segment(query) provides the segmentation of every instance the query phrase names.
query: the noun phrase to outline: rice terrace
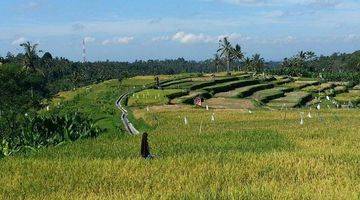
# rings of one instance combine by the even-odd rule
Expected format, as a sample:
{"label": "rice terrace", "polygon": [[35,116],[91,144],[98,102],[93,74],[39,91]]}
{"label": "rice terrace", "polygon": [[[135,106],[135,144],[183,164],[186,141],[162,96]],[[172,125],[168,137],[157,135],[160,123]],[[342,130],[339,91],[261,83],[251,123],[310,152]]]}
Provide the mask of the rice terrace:
{"label": "rice terrace", "polygon": [[[62,2],[55,0],[51,2],[44,1],[20,2],[24,6],[15,9],[12,1],[0,2],[0,12],[9,16],[9,22],[3,22],[4,33],[0,35],[0,181],[0,199],[360,199],[360,50],[360,37],[345,28],[351,26],[355,32],[360,26],[348,17],[358,15],[355,11],[360,5],[357,1],[308,1],[279,3],[275,1],[187,1],[182,4],[156,0],[156,6],[145,1],[122,3],[110,0],[85,4],[80,2],[67,2],[60,15],[56,8]],[[327,21],[341,23],[335,28],[327,27]],[[283,33],[294,33],[295,37],[277,38]],[[75,8],[90,10],[79,15]],[[251,22],[237,20],[251,17],[255,20]],[[25,35],[12,41],[8,40],[21,34]],[[151,8],[160,13],[146,13]],[[333,35],[318,36],[325,31]],[[338,22],[338,18],[345,19],[349,22]],[[145,12],[139,16],[135,11]],[[318,22],[312,23],[315,16]],[[54,19],[62,16],[60,21]]]}

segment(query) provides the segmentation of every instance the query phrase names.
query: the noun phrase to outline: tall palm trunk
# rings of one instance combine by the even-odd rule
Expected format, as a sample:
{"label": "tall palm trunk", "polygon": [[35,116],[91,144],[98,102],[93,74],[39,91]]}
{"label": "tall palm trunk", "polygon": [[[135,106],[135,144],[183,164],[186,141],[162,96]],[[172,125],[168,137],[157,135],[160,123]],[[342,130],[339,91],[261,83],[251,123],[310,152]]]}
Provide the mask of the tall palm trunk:
{"label": "tall palm trunk", "polygon": [[227,75],[230,75],[230,55],[228,52],[227,57]]}

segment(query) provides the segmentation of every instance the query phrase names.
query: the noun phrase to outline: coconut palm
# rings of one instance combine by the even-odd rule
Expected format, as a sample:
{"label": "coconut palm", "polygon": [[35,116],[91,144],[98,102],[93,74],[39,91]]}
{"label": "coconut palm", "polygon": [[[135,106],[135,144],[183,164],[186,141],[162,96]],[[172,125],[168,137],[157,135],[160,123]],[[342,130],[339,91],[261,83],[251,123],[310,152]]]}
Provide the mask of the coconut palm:
{"label": "coconut palm", "polygon": [[[234,60],[236,60],[243,61],[244,57],[244,53],[242,52],[241,47],[239,44],[236,44],[235,48],[233,48],[233,50],[232,55]],[[240,71],[240,65],[238,65],[238,71]]]}
{"label": "coconut palm", "polygon": [[251,58],[247,57],[244,59],[244,65],[247,70],[252,70],[252,62]]}
{"label": "coconut palm", "polygon": [[24,48],[25,53],[24,58],[24,63],[27,68],[32,70],[34,71],[36,70],[35,65],[36,60],[38,56],[37,55],[37,48],[38,44],[31,44],[30,42],[26,42],[26,43],[19,44]]}
{"label": "coconut palm", "polygon": [[265,61],[263,57],[262,59],[260,56],[260,54],[257,54],[253,55],[252,59],[252,63],[254,67],[257,72],[260,71],[262,71],[265,65]]}
{"label": "coconut palm", "polygon": [[219,66],[222,66],[223,64],[222,60],[219,55],[220,54],[214,54],[214,57],[213,62],[216,68],[216,72],[219,72]]}
{"label": "coconut palm", "polygon": [[219,41],[219,50],[218,48],[217,52],[220,52],[220,57],[224,57],[226,61],[227,67],[227,74],[230,75],[230,64],[232,57],[233,52],[233,48],[230,42],[229,42],[227,37],[225,37]]}
{"label": "coconut palm", "polygon": [[302,51],[301,50],[298,54],[298,57],[303,60],[307,59],[306,58],[306,52]]}

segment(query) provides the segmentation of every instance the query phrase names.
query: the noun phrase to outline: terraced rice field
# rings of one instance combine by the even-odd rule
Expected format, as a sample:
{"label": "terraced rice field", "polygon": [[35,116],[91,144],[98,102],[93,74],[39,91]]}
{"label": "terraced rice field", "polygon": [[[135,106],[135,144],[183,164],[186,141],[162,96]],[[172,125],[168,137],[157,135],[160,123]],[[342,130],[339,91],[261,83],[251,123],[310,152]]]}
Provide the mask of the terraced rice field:
{"label": "terraced rice field", "polygon": [[360,103],[360,90],[349,90],[349,92],[340,94],[335,97],[335,100],[342,104],[348,104],[349,102],[354,105],[356,105]]}
{"label": "terraced rice field", "polygon": [[[140,77],[121,82],[114,80],[69,92],[61,93],[54,103],[61,101],[67,109],[77,109],[99,120],[97,124],[106,130],[99,138],[81,140],[2,159],[0,163],[0,199],[7,199],[359,199],[360,183],[360,156],[359,149],[360,109],[330,109],[312,110],[305,108],[286,110],[270,110],[251,104],[253,99],[268,98],[272,91],[282,91],[286,96],[277,99],[294,97],[293,102],[307,92],[299,90],[289,92],[287,87],[278,87],[258,91],[246,98],[207,98],[204,103],[215,105],[208,110],[181,103],[177,105],[156,105],[164,103],[180,90],[145,90],[134,95],[162,96],[157,103],[151,102],[146,97],[128,110],[133,114],[132,120],[141,131],[147,131],[152,153],[156,155],[156,159],[148,160],[143,159],[139,156],[141,135],[131,136],[124,132],[121,126],[119,111],[113,105],[119,95],[134,87],[142,88],[144,84],[153,82],[153,77],[144,78]],[[351,88],[348,93],[339,94],[334,98],[352,98],[359,94]],[[311,117],[305,117],[301,125],[301,113],[310,113]],[[192,95],[198,90],[188,91]]]}
{"label": "terraced rice field", "polygon": [[283,91],[287,88],[276,87],[278,88],[267,89],[265,90],[261,90],[259,91],[254,93],[250,98],[254,99],[262,103],[266,103],[270,101],[271,100],[279,98],[284,96],[285,92]]}
{"label": "terraced rice field", "polygon": [[129,106],[138,106],[157,105],[161,105],[168,104],[170,100],[169,96],[170,97],[173,97],[185,95],[188,93],[181,89],[167,89],[163,90],[151,89],[146,89],[148,90],[143,90],[139,92],[135,93],[129,98],[128,103]]}
{"label": "terraced rice field", "polygon": [[[328,102],[324,103],[324,99],[332,98],[342,93],[346,93],[351,86],[348,82],[329,82],[321,83],[317,80],[311,79],[284,77],[268,77],[260,75],[254,77],[247,74],[242,74],[235,77],[217,77],[215,78],[207,76],[201,77],[195,77],[184,80],[174,81],[173,84],[168,84],[167,87],[180,88],[190,92],[170,100],[170,104],[193,104],[195,98],[200,97],[206,101],[205,103],[217,108],[222,108],[226,109],[258,107],[266,104],[270,107],[275,108],[289,107],[289,108],[305,106],[315,106],[318,104],[334,107],[338,107],[338,103],[333,103],[337,100],[333,99]],[[342,98],[348,101],[352,101],[357,104],[356,92],[350,92]],[[342,99],[341,95],[338,99]]]}
{"label": "terraced rice field", "polygon": [[299,107],[305,103],[311,98],[311,94],[306,92],[300,91],[296,91],[294,92],[286,93],[284,97],[281,97],[277,99],[271,100],[267,105],[271,107],[278,108],[287,107],[285,108],[290,108]]}

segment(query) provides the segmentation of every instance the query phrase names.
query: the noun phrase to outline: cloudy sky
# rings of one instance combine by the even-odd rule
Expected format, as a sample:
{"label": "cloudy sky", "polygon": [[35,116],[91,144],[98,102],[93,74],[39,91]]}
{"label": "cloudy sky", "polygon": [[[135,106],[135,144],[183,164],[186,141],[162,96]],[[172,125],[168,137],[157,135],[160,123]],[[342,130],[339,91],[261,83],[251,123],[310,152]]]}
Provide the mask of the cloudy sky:
{"label": "cloudy sky", "polygon": [[0,56],[4,56],[9,51],[16,53],[21,51],[19,44],[25,41],[32,41],[40,44],[40,49],[50,52],[56,56],[61,56],[76,60],[81,60],[82,40],[85,38],[89,60],[123,60],[132,61],[138,59],[159,59],[183,57],[187,59],[201,60],[212,57],[218,45],[218,39],[227,35],[233,43],[239,43],[248,56],[255,53],[259,53],[268,60],[280,60],[285,57],[290,56],[301,50],[312,50],[319,54],[330,54],[334,52],[350,52],[360,49],[360,0],[180,0],[51,0],[0,0]]}

